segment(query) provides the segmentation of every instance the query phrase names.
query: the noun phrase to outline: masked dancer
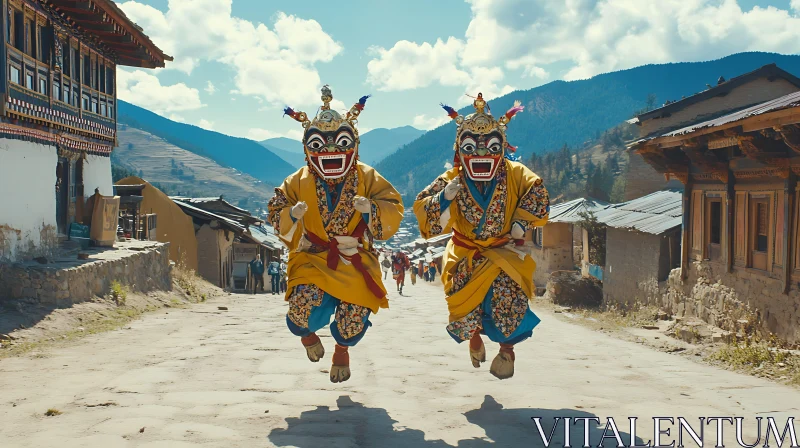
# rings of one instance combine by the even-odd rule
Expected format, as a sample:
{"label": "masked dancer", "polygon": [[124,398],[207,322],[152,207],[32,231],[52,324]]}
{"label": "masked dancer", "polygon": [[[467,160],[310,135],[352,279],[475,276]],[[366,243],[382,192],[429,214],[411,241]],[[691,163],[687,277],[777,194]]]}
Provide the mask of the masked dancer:
{"label": "masked dancer", "polygon": [[287,301],[289,305],[286,321],[291,332],[299,338],[311,362],[317,362],[324,356],[325,350],[316,332],[327,324],[336,343],[329,378],[334,383],[346,381],[351,377],[348,349],[360,341],[371,324],[369,315],[389,306],[373,241],[389,239],[398,229],[404,213],[401,197],[394,187],[372,168],[358,161],[359,137],[356,120],[364,107],[368,96],[363,97],[343,116],[329,107],[333,98],[330,90],[326,85],[322,90],[322,105],[316,117],[310,120],[305,113],[286,108],[285,113],[303,125],[303,141],[307,165],[288,177],[269,202],[269,220],[282,240],[289,248]]}
{"label": "masked dancer", "polygon": [[496,378],[505,379],[514,376],[514,346],[529,337],[540,319],[529,309],[529,298],[533,297],[533,278],[535,263],[521,247],[527,230],[546,223],[549,212],[549,197],[541,179],[522,164],[507,158],[506,126],[514,115],[524,109],[519,103],[498,118],[493,116],[480,93],[473,103],[476,112],[464,117],[448,106],[442,106],[457,125],[453,168],[440,176],[417,196],[414,209],[424,239],[453,231],[444,253],[441,277],[449,308],[448,334],[459,343],[469,340],[469,354],[474,367],[479,368],[487,358],[482,334],[501,346],[493,361],[490,370]]}

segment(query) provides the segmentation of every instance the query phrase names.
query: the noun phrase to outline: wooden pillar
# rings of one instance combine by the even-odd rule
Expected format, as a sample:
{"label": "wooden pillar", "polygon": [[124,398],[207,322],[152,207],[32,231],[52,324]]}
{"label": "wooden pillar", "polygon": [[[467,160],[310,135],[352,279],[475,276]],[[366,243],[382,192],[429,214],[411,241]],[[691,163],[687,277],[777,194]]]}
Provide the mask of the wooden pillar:
{"label": "wooden pillar", "polygon": [[731,273],[733,269],[733,265],[735,246],[735,212],[734,208],[735,200],[735,195],[734,184],[735,180],[734,175],[731,169],[728,169],[726,203],[727,209],[727,235],[725,244],[727,245],[726,252],[726,262],[727,272]]}
{"label": "wooden pillar", "polygon": [[693,184],[691,180],[691,175],[688,175],[684,190],[683,203],[682,243],[681,244],[681,279],[684,280],[687,278],[687,274],[689,259],[690,248],[691,218],[691,212],[692,208],[691,199]]}
{"label": "wooden pillar", "polygon": [[6,44],[10,44],[7,39],[8,30],[11,25],[7,20],[8,14],[8,4],[7,0],[0,1],[2,9],[2,18],[0,18],[0,31],[2,34],[3,45],[0,45],[0,60],[5,71],[0,78],[0,115],[5,116],[6,110],[6,95],[9,90],[7,85],[9,81],[7,51]]}
{"label": "wooden pillar", "polygon": [[784,295],[789,293],[791,281],[792,263],[793,257],[792,250],[794,246],[794,232],[792,232],[794,218],[794,202],[796,179],[794,172],[790,171],[789,176],[785,181],[784,188],[783,244],[783,265]]}

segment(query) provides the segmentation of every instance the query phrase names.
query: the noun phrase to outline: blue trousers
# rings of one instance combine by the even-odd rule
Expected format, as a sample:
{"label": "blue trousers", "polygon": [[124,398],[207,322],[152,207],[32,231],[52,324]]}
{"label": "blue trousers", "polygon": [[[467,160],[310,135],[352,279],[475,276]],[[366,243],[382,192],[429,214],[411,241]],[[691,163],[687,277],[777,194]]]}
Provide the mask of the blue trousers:
{"label": "blue trousers", "polygon": [[[511,334],[507,336],[499,329],[494,321],[493,315],[492,302],[494,295],[494,285],[489,290],[480,306],[481,311],[480,316],[480,321],[481,333],[486,335],[490,340],[496,343],[501,343],[514,345],[531,337],[534,328],[540,323],[540,319],[532,311],[529,306],[517,327]],[[459,344],[465,340],[452,333],[448,328],[448,334]],[[473,322],[476,326],[478,322]]]}
{"label": "blue trousers", "polygon": [[[370,311],[366,309],[364,317],[360,316],[365,311],[363,307],[343,302],[325,292],[319,306],[303,305],[310,306],[310,312],[308,316],[306,327],[301,326],[292,321],[287,313],[286,321],[289,329],[295,336],[305,337],[329,325],[332,336],[337,344],[344,346],[355,346],[363,337],[367,330],[372,324],[369,320]],[[342,327],[349,337],[343,335]],[[294,306],[290,300],[290,308]],[[296,286],[301,289],[304,286]],[[333,321],[330,320],[336,315]]]}

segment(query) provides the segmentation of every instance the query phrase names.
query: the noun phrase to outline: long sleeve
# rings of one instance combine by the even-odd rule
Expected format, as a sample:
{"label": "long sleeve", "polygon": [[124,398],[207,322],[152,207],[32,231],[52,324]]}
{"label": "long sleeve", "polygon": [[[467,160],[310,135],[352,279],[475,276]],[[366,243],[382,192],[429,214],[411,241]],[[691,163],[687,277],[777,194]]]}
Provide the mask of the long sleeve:
{"label": "long sleeve", "polygon": [[524,167],[521,174],[520,189],[521,195],[516,209],[513,215],[513,220],[521,224],[525,230],[535,227],[539,227],[543,226],[547,223],[550,208],[549,195],[540,177]]}
{"label": "long sleeve", "polygon": [[447,219],[445,224],[443,226],[442,219],[443,214],[447,218],[447,212],[450,202],[444,198],[443,191],[449,180],[450,171],[438,178],[421,192],[418,195],[414,204],[414,212],[419,224],[421,236],[425,239],[451,231],[451,220]]}
{"label": "long sleeve", "polygon": [[392,185],[375,170],[362,164],[365,181],[365,197],[371,201],[371,210],[367,221],[371,233],[376,240],[388,240],[398,231],[403,218],[404,208],[401,195]]}
{"label": "long sleeve", "polygon": [[274,228],[276,233],[287,245],[292,240],[296,226],[295,220],[291,215],[291,209],[298,202],[299,194],[299,181],[302,173],[299,171],[286,179],[281,186],[275,189],[275,194],[268,203],[268,219],[270,223]]}

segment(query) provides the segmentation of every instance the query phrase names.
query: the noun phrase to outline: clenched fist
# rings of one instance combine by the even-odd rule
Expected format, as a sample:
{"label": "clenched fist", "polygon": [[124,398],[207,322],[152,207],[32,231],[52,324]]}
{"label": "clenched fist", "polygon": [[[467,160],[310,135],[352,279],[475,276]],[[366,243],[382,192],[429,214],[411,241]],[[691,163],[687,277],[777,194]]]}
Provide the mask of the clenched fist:
{"label": "clenched fist", "polygon": [[371,213],[371,204],[370,200],[362,196],[354,196],[354,206],[356,210],[362,213]]}
{"label": "clenched fist", "polygon": [[525,231],[523,228],[519,223],[515,222],[512,224],[511,233],[511,237],[516,240],[524,239]]}
{"label": "clenched fist", "polygon": [[304,202],[300,201],[292,207],[290,212],[291,216],[297,220],[301,219],[308,210],[308,205]]}
{"label": "clenched fist", "polygon": [[460,183],[460,179],[457,177],[451,181],[445,186],[444,191],[444,198],[449,201],[451,201],[455,198],[461,187]]}

